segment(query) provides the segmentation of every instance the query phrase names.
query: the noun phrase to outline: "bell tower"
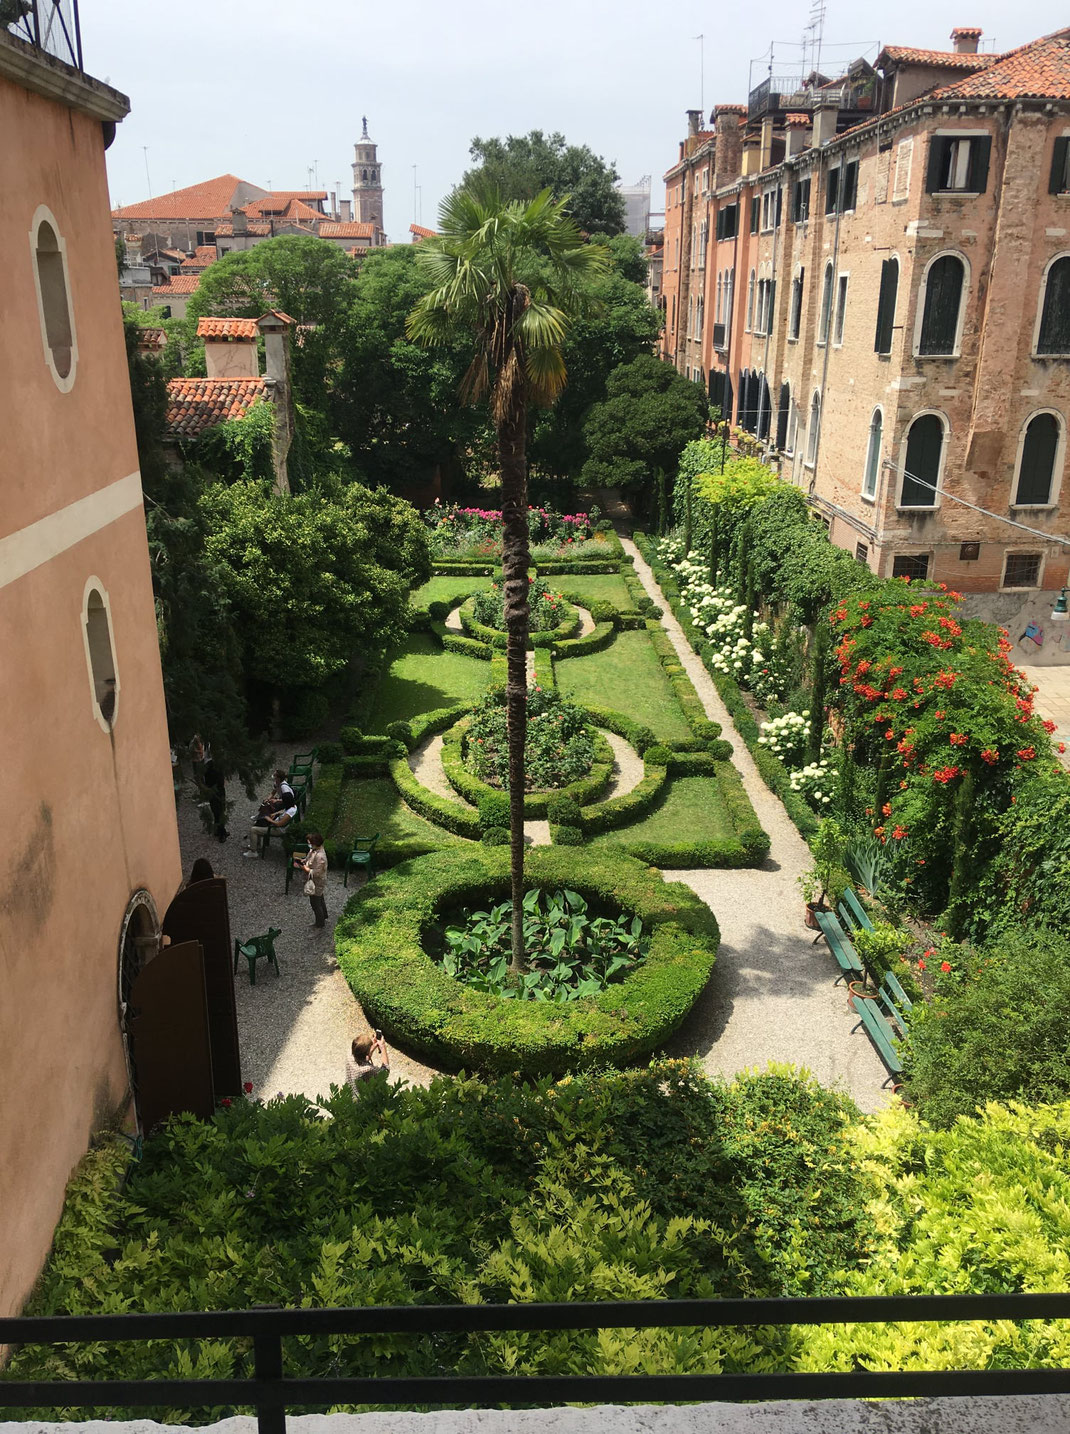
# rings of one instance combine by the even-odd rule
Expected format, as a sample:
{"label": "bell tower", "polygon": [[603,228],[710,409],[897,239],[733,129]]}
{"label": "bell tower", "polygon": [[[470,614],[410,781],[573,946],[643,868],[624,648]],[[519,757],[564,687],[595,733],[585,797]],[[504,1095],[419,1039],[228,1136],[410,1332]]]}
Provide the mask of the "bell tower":
{"label": "bell tower", "polygon": [[376,143],[371,141],[368,133],[366,117],[362,117],[362,136],[355,146],[355,159],[353,163],[353,217],[357,222],[371,223],[383,229],[383,190]]}

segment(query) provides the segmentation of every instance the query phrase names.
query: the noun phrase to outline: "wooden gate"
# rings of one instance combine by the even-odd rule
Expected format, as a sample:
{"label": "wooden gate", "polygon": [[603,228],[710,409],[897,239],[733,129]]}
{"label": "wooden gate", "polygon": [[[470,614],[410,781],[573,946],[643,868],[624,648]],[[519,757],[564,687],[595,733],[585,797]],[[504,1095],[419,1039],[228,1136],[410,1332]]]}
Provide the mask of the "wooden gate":
{"label": "wooden gate", "polygon": [[215,1099],[239,1095],[242,1089],[239,1042],[236,1014],[232,962],[233,958],[225,878],[215,878],[192,883],[174,897],[163,919],[162,932],[175,944],[191,941],[198,942],[204,954],[204,980]]}
{"label": "wooden gate", "polygon": [[173,1114],[186,1111],[208,1119],[215,1109],[203,952],[199,943],[192,941],[166,947],[138,973],[132,984],[124,1021],[135,1075],[138,1117],[141,1130],[146,1133]]}

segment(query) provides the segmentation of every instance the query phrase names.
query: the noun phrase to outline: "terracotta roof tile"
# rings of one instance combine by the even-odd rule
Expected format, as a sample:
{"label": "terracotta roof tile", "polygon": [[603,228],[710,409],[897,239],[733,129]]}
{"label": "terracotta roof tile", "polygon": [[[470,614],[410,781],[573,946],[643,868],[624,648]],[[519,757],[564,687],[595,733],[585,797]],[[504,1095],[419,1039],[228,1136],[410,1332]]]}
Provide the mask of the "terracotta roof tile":
{"label": "terracotta roof tile", "polygon": [[201,274],[180,274],[172,276],[167,284],[160,286],[154,286],[153,293],[168,295],[188,295],[196,292],[201,280]]}
{"label": "terracotta roof tile", "polygon": [[785,126],[793,128],[810,127],[812,121],[812,117],[806,114],[797,112],[787,113],[785,120]]}
{"label": "terracotta roof tile", "polygon": [[288,194],[272,193],[255,199],[242,207],[242,211],[251,219],[259,219],[269,216],[277,219],[300,220],[319,219],[323,217],[322,211],[307,204],[299,197]]}
{"label": "terracotta roof tile", "polygon": [[746,104],[723,103],[715,106],[713,113],[714,116],[721,114],[729,114],[744,115],[748,113],[748,108]]}
{"label": "terracotta roof tile", "polygon": [[202,271],[217,260],[217,252],[214,244],[197,246],[193,255],[183,259],[181,266],[183,270],[194,271]]}
{"label": "terracotta roof tile", "polygon": [[1025,45],[996,58],[996,62],[985,70],[933,91],[929,98],[942,100],[949,99],[985,98],[1010,100],[1036,98],[1070,100],[1070,31],[1064,30]]}
{"label": "terracotta roof tile", "polygon": [[[225,174],[204,182],[141,202],[120,207],[112,211],[114,218],[148,217],[161,219],[216,218],[226,213],[237,188],[246,182],[231,174]],[[258,186],[248,185],[254,191]]]}
{"label": "terracotta roof tile", "polygon": [[145,327],[141,331],[138,338],[138,348],[146,350],[159,350],[166,346],[167,338],[166,333],[162,328],[154,327]]}
{"label": "terracotta roof tile", "polygon": [[328,221],[321,224],[319,230],[320,237],[327,238],[372,238],[376,227],[370,223],[351,221]]}
{"label": "terracotta roof tile", "polygon": [[345,252],[348,256],[355,258],[365,256],[369,251],[369,246],[353,246],[346,249]]}
{"label": "terracotta roof tile", "polygon": [[271,226],[269,222],[249,221],[244,230],[235,231],[231,223],[217,225],[215,232],[217,237],[232,237],[236,234],[246,234],[258,237],[269,236],[271,232]]}
{"label": "terracotta roof tile", "polygon": [[884,69],[890,64],[909,64],[974,71],[988,67],[1002,57],[995,54],[965,53],[931,50],[912,47],[891,45],[883,48],[875,63],[876,68]]}
{"label": "terracotta roof tile", "polygon": [[265,397],[267,390],[266,379],[261,376],[240,378],[177,378],[168,383],[167,427],[172,436],[180,438],[194,438],[220,423],[242,417],[257,400]]}
{"label": "terracotta roof tile", "polygon": [[225,317],[205,317],[198,320],[196,334],[198,338],[206,338],[256,341],[259,332],[256,320],[247,318]]}
{"label": "terracotta roof tile", "polygon": [[417,224],[410,224],[409,228],[409,232],[418,238],[424,238],[437,237],[436,231]]}

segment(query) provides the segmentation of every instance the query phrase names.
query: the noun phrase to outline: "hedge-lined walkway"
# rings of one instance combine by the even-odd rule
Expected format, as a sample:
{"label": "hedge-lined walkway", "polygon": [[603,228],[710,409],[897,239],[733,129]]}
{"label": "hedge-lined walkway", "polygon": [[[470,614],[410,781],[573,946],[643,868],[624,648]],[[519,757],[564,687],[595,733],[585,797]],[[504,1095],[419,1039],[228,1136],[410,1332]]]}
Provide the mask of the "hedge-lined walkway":
{"label": "hedge-lined walkway", "polygon": [[[887,1073],[863,1029],[852,1031],[857,1019],[848,1009],[846,987],[834,984],[839,969],[822,943],[815,946],[802,921],[803,899],[795,882],[811,863],[809,850],[779,802],[762,780],[709,675],[665,603],[654,576],[633,542],[621,532],[622,542],[647,593],[663,608],[662,622],[710,718],[722,724],[724,736],[734,743],[733,760],[763,828],[771,837],[770,855],[759,869],[674,871],[665,875],[685,882],[711,907],[720,925],[722,941],[713,975],[702,997],[669,1045],[671,1054],[698,1056],[707,1073],[726,1076],[773,1061],[807,1067],[822,1084],[845,1089],[864,1112],[870,1112],[891,1101],[890,1089],[881,1089]],[[622,528],[619,507],[609,511]]]}

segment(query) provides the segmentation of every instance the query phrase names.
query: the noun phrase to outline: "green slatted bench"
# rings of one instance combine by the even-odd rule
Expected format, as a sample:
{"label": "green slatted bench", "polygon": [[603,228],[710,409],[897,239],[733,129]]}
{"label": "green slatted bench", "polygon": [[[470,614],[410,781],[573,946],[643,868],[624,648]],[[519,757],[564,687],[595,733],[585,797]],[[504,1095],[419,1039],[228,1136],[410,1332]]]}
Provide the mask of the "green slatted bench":
{"label": "green slatted bench", "polygon": [[847,887],[837,909],[846,930],[851,931],[862,929],[870,931],[874,929],[872,922],[853,889]]}
{"label": "green slatted bench", "polygon": [[862,963],[849,938],[833,912],[817,910],[814,914],[819,930],[840,968],[842,977],[861,980],[864,974]]}

